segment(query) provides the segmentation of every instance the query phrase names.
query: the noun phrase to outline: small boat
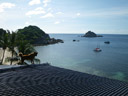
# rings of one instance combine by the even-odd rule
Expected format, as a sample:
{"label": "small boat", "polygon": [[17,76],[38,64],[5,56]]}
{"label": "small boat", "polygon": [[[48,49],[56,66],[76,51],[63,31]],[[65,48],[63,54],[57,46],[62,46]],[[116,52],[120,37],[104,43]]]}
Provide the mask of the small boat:
{"label": "small boat", "polygon": [[106,41],[103,43],[107,44],[110,44],[110,41]]}
{"label": "small boat", "polygon": [[95,48],[94,51],[96,52],[100,52],[103,51],[99,48]]}

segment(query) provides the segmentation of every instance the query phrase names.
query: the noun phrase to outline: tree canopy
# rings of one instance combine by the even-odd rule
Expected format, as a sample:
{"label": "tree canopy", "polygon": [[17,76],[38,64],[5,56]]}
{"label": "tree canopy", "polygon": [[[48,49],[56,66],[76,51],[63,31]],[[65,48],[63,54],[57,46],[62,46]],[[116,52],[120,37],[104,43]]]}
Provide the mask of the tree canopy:
{"label": "tree canopy", "polygon": [[44,31],[39,28],[40,27],[29,25],[31,26],[25,27],[22,29],[18,29],[17,33],[20,34],[24,35],[24,39],[30,41],[30,43],[34,44],[38,43],[37,40],[41,39],[43,42],[41,42],[42,44],[45,40],[46,41],[50,39],[49,35],[44,32]]}
{"label": "tree canopy", "polygon": [[6,30],[5,30],[1,28],[0,29],[0,36],[3,36],[1,35],[6,33]]}

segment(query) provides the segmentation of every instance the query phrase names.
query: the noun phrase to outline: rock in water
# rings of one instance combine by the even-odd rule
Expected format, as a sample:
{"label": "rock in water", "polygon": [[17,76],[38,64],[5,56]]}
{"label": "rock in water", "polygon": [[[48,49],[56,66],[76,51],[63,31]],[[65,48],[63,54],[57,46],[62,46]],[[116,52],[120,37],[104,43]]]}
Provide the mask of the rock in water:
{"label": "rock in water", "polygon": [[102,35],[98,35],[91,31],[89,31],[86,33],[85,34],[83,37],[104,37]]}
{"label": "rock in water", "polygon": [[83,36],[86,37],[97,37],[97,36],[94,32],[90,31],[89,31]]}

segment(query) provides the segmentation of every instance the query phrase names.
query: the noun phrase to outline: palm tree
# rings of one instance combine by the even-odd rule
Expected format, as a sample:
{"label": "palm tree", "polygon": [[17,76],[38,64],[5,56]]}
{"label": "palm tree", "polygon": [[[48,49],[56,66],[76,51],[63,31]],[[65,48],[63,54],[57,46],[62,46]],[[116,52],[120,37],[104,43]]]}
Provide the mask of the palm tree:
{"label": "palm tree", "polygon": [[[18,41],[17,49],[20,54],[20,52],[24,54],[23,55],[29,54],[37,50],[33,49],[35,48],[27,41],[25,40],[22,40]],[[36,58],[34,60],[35,62],[39,62],[40,64],[40,60]]]}
{"label": "palm tree", "polygon": [[3,64],[4,54],[5,56],[5,51],[9,43],[8,37],[8,33],[3,33],[1,37],[0,38],[0,44],[3,50],[3,54],[2,59],[0,63],[1,64]]}
{"label": "palm tree", "polygon": [[28,41],[24,40],[20,40],[19,42],[18,40],[18,45],[17,46],[18,52],[20,52],[24,54],[28,54],[36,50],[34,48]]}
{"label": "palm tree", "polygon": [[13,56],[18,54],[16,53],[15,49],[16,45],[17,42],[16,41],[16,33],[12,32],[12,34],[10,34],[9,39],[9,44],[8,47],[10,52],[11,50],[11,55],[12,55],[10,59],[11,63],[9,64],[12,65],[13,60]]}

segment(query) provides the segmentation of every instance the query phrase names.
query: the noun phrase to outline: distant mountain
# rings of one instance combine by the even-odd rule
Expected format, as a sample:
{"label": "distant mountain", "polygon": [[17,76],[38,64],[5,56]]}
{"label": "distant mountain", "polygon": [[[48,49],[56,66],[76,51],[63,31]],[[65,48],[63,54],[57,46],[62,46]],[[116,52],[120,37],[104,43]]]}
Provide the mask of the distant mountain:
{"label": "distant mountain", "polygon": [[95,33],[91,31],[86,32],[88,33],[84,33],[86,34],[82,37],[104,37],[102,35],[98,35]]}

